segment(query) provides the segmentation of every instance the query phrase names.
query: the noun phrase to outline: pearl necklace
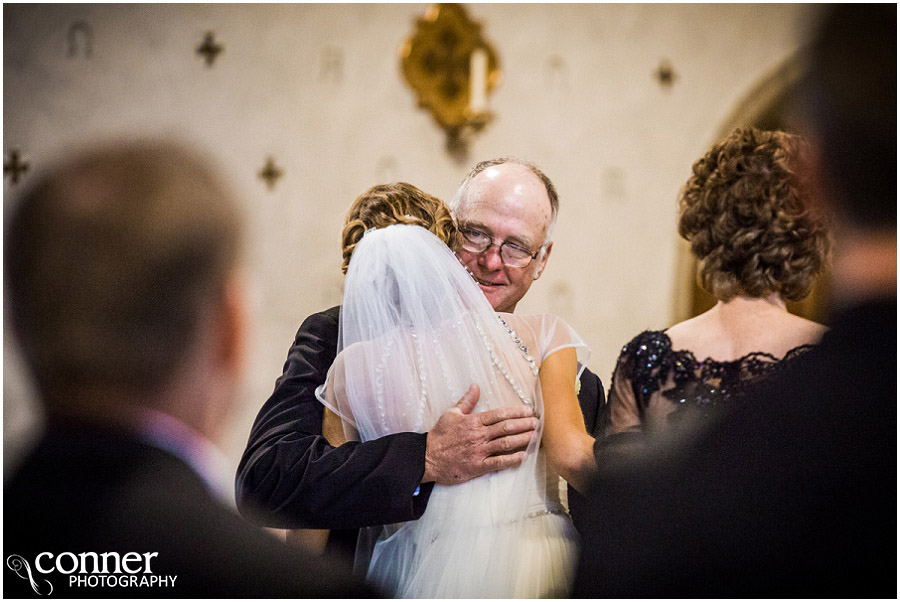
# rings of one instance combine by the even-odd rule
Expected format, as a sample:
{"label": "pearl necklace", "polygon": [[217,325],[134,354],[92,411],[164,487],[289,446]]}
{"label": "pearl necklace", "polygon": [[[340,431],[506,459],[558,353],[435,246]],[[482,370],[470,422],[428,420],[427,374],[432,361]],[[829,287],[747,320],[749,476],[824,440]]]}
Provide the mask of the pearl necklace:
{"label": "pearl necklace", "polygon": [[514,329],[512,329],[504,319],[498,315],[498,319],[519,349],[522,351],[525,358],[528,362],[530,366],[532,374],[537,378],[539,371],[534,359],[529,353],[529,349],[518,336]]}
{"label": "pearl necklace", "polygon": [[[490,340],[484,331],[477,317],[474,323],[477,330],[481,336],[486,349],[489,353],[493,366],[497,369],[514,390],[521,401],[527,406],[532,406],[534,402],[532,398],[527,396],[509,372],[505,365],[500,360]],[[527,346],[521,346],[517,342],[517,347],[525,353],[525,357],[532,368],[532,373],[537,377],[537,368],[535,362],[527,352]],[[518,338],[513,330],[507,326],[507,332],[510,333],[514,341],[519,340],[520,344],[522,340]],[[498,315],[498,319],[506,326],[505,322]]]}

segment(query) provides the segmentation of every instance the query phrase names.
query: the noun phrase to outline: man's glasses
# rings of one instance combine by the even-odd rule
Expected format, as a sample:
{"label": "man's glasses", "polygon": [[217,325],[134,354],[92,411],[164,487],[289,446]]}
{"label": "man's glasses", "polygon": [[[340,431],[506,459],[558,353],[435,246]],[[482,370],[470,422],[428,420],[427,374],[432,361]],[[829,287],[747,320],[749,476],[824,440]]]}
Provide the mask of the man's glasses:
{"label": "man's glasses", "polygon": [[[510,242],[503,242],[498,245],[501,258],[506,267],[523,268],[529,265],[537,257],[538,252],[533,253],[529,250]],[[495,244],[494,239],[486,233],[476,229],[462,226],[459,230],[462,235],[462,248],[468,251],[481,254]]]}

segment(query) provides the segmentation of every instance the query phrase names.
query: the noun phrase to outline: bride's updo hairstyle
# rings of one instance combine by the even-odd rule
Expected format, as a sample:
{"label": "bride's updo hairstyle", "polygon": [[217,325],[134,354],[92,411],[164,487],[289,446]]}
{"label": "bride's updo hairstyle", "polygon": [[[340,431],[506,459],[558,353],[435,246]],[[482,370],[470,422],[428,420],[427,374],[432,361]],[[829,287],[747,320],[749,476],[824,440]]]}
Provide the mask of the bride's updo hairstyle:
{"label": "bride's updo hairstyle", "polygon": [[396,224],[418,225],[428,230],[455,251],[459,246],[459,234],[448,208],[441,200],[408,183],[397,182],[389,184],[376,185],[360,195],[352,204],[345,218],[342,239],[343,258],[342,271],[346,274],[353,251],[366,231],[373,228],[382,228]]}
{"label": "bride's updo hairstyle", "polygon": [[815,276],[822,268],[828,249],[828,236],[823,222],[811,213],[808,200],[799,186],[793,167],[799,154],[806,151],[806,143],[798,136],[779,131],[762,131],[754,128],[736,129],[730,136],[713,146],[706,155],[694,163],[691,176],[680,193],[678,230],[700,262],[699,279],[701,286],[721,300],[728,300],[736,296],[763,297],[775,292],[786,299],[799,300],[808,294]]}

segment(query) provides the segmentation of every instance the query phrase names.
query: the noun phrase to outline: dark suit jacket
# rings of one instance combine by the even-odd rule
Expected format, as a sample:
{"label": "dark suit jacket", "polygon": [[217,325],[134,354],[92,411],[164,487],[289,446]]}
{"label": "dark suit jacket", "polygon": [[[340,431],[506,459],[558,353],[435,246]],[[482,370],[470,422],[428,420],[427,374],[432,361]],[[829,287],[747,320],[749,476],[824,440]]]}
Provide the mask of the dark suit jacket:
{"label": "dark suit jacket", "polygon": [[[92,426],[50,430],[4,488],[4,548],[6,557],[17,554],[26,560],[41,594],[46,596],[52,584],[52,597],[351,597],[372,595],[346,568],[303,554],[250,525],[212,496],[203,480],[179,459],[124,432]],[[54,555],[40,560],[44,569],[52,567],[57,557],[64,554],[61,567],[68,572],[73,559],[64,553],[134,553],[157,553],[149,562],[153,576],[176,576],[173,586],[161,587],[110,586],[104,587],[69,587],[70,576],[91,577],[91,573],[66,575],[56,571],[45,575],[36,570],[35,558],[45,551]],[[37,597],[29,581],[5,567],[4,597]],[[93,570],[93,561],[88,558],[89,571]],[[141,571],[135,577],[151,576]]]}
{"label": "dark suit jacket", "polygon": [[[323,407],[314,396],[315,387],[325,382],[328,369],[335,358],[339,324],[339,306],[310,316],[300,326],[275,389],[258,414],[237,472],[236,493],[239,510],[252,520],[267,526],[286,528],[323,528],[336,530],[329,539],[329,549],[349,553],[355,546],[357,528],[418,519],[423,514],[434,483],[419,484],[423,475],[426,434],[399,433],[363,443],[349,442],[336,448],[330,446],[322,435]],[[603,388],[598,378],[586,369],[582,377],[580,400],[588,429],[592,432],[602,432]]]}
{"label": "dark suit jacket", "polygon": [[603,443],[598,447],[601,472],[590,500],[591,513],[583,532],[583,549],[574,594],[579,597],[896,597],[896,496],[897,362],[896,299],[869,302],[841,313],[819,345],[782,374],[728,407],[717,423],[693,441],[679,445],[653,444],[636,460],[615,453],[605,456]]}

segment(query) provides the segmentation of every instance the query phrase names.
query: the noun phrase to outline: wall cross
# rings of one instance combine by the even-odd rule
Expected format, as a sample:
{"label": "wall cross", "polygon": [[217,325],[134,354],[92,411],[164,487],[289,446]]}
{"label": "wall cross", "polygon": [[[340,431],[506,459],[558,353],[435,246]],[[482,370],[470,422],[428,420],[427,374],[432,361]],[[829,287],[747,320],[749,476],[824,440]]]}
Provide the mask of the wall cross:
{"label": "wall cross", "polygon": [[26,161],[22,161],[19,153],[16,149],[10,152],[8,160],[4,162],[4,176],[9,175],[11,182],[13,185],[17,184],[21,176],[30,169],[30,163]]}
{"label": "wall cross", "polygon": [[207,32],[201,45],[197,47],[196,52],[204,57],[207,67],[212,67],[217,55],[223,51],[224,47],[214,41],[214,32]]}
{"label": "wall cross", "polygon": [[269,190],[273,190],[277,181],[285,174],[281,168],[277,167],[272,157],[268,157],[265,165],[262,170],[257,175],[266,182]]}

